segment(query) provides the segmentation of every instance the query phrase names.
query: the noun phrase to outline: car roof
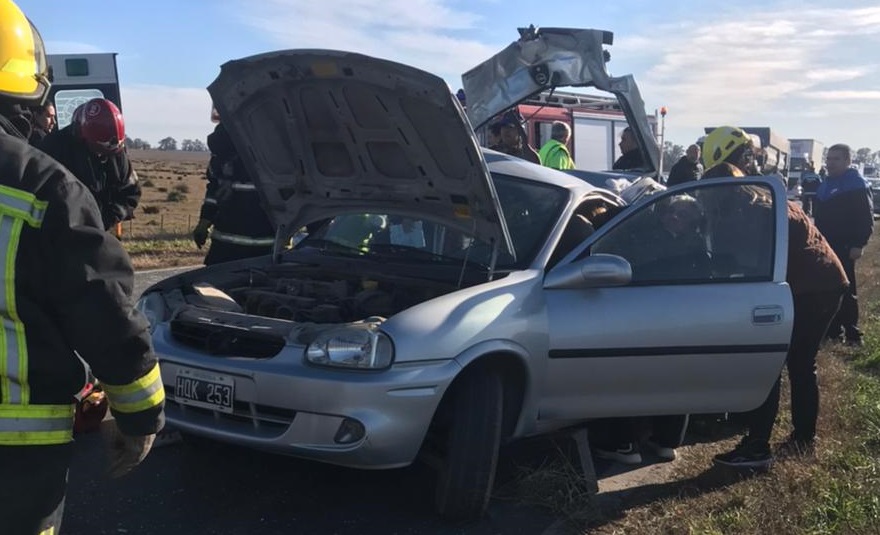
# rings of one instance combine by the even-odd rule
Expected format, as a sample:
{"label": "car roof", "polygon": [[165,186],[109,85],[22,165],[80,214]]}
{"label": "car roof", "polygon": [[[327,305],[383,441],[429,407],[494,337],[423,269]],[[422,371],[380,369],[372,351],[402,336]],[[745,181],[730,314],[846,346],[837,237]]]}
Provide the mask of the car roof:
{"label": "car roof", "polygon": [[517,157],[489,149],[483,147],[482,152],[488,167],[491,172],[523,178],[572,190],[574,194],[581,195],[593,191],[604,191],[576,177],[557,170],[532,163]]}

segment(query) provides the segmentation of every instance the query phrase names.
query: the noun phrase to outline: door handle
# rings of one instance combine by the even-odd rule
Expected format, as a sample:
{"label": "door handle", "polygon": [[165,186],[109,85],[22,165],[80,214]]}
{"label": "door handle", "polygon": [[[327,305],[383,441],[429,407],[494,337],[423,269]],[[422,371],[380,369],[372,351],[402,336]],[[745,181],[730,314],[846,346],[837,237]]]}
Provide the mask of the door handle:
{"label": "door handle", "polygon": [[754,307],[752,315],[752,322],[757,325],[769,325],[778,324],[782,322],[784,314],[783,306],[772,305]]}

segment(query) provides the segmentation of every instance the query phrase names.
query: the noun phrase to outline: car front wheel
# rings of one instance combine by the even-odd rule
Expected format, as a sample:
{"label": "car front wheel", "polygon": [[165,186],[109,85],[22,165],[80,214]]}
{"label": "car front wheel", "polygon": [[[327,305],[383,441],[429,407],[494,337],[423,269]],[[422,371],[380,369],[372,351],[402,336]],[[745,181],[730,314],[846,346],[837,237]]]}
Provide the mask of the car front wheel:
{"label": "car front wheel", "polygon": [[454,384],[448,407],[448,426],[445,434],[444,455],[438,467],[439,471],[435,499],[436,511],[447,520],[470,520],[480,518],[487,508],[495,477],[502,433],[503,399],[503,383],[499,374],[491,369],[482,369],[469,372]]}

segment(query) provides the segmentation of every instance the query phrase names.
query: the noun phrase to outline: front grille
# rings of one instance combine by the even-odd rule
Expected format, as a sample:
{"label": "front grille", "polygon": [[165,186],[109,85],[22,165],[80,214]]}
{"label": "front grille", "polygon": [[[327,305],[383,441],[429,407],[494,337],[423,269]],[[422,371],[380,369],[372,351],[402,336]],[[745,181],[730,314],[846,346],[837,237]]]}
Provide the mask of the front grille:
{"label": "front grille", "polygon": [[174,388],[166,385],[166,411],[176,414],[181,419],[191,423],[203,425],[220,424],[226,430],[240,434],[265,438],[273,438],[281,435],[289,428],[296,415],[296,411],[254,403],[235,400],[232,414],[178,403],[174,396]]}
{"label": "front grille", "polygon": [[261,359],[271,358],[278,354],[286,344],[284,338],[273,333],[255,332],[246,329],[208,323],[199,323],[174,319],[171,323],[171,334],[174,340],[182,344],[216,356],[234,356]]}

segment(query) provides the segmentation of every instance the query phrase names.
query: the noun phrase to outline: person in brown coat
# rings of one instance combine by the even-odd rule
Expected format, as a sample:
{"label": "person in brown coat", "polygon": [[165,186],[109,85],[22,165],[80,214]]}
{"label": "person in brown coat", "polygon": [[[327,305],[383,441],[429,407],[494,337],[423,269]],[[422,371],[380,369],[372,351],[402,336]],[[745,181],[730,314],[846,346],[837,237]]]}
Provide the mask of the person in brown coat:
{"label": "person in brown coat", "polygon": [[[809,218],[797,204],[787,202],[789,234],[787,282],[791,289],[794,305],[793,330],[786,361],[791,389],[792,432],[781,447],[782,451],[805,453],[811,451],[814,445],[819,406],[819,391],[816,370],[816,358],[820,344],[840,305],[843,294],[849,283],[841,263],[829,244]],[[769,444],[773,426],[779,409],[780,379],[777,379],[767,398],[761,406],[746,414],[748,433],[734,450],[715,456],[714,463],[723,465],[748,468],[766,468],[773,460]],[[753,156],[750,138],[738,128],[722,127],[707,136],[704,146],[704,157],[708,168],[702,179],[738,176],[743,177]]]}

